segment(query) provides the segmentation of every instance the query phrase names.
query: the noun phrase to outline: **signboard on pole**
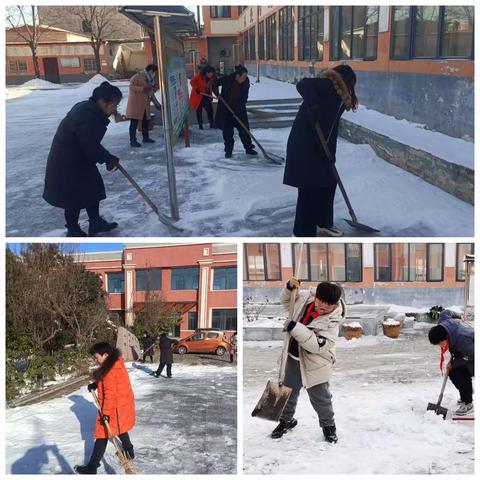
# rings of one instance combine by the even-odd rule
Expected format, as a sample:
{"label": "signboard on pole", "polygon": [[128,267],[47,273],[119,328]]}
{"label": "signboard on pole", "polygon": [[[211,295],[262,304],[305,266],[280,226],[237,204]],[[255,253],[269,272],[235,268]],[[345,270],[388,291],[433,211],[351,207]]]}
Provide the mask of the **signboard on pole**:
{"label": "signboard on pole", "polygon": [[189,113],[189,108],[188,81],[186,69],[186,62],[184,56],[167,56],[166,67],[167,67],[168,93],[170,104],[170,108],[172,127],[172,145],[176,142],[187,118]]}

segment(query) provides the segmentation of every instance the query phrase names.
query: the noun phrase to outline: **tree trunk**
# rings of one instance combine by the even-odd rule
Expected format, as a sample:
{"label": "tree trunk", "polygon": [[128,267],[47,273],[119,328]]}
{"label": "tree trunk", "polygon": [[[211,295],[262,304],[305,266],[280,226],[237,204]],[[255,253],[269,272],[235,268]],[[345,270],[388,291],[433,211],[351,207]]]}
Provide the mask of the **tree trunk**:
{"label": "tree trunk", "polygon": [[101,68],[100,49],[100,45],[96,44],[95,44],[93,48],[94,48],[94,53],[96,65],[96,73],[99,74],[101,73]]}
{"label": "tree trunk", "polygon": [[40,70],[39,61],[36,50],[34,47],[31,47],[32,57],[35,75],[35,78],[39,78],[40,80]]}

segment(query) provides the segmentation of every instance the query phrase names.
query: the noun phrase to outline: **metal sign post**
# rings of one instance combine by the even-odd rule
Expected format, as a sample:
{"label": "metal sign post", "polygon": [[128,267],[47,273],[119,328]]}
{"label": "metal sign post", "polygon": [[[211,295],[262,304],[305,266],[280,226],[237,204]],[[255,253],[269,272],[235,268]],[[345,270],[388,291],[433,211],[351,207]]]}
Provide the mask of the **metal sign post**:
{"label": "metal sign post", "polygon": [[162,27],[162,17],[157,14],[154,18],[154,29],[156,44],[156,50],[158,62],[158,73],[162,107],[162,113],[165,145],[168,180],[169,184],[169,195],[170,199],[171,215],[174,220],[179,220],[178,200],[177,198],[175,170],[173,153],[172,134],[171,111],[168,90],[168,84],[166,62],[166,56],[165,33]]}

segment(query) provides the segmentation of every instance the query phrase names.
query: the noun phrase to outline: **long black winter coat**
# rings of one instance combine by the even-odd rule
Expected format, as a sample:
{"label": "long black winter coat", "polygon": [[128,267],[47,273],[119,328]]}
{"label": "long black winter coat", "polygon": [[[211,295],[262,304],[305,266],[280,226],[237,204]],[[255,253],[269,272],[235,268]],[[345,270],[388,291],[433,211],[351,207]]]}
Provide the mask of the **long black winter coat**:
{"label": "long black winter coat", "polygon": [[[248,129],[249,126],[246,106],[248,99],[250,84],[248,77],[241,85],[239,97],[237,104],[233,106],[231,106],[236,116],[238,116]],[[214,85],[214,92],[218,97],[218,86],[222,87],[220,94],[224,100],[228,101],[229,94],[236,76],[233,72],[232,74],[219,78]],[[219,100],[217,106],[215,118],[215,127],[223,130],[226,116],[231,116],[231,114],[221,100]]]}
{"label": "long black winter coat", "polygon": [[159,341],[160,355],[160,363],[171,364],[173,363],[173,356],[172,345],[176,343],[176,341],[165,336],[161,336]]}
{"label": "long black winter coat", "polygon": [[143,342],[143,350],[149,354],[153,355],[154,351],[153,348],[151,348],[154,344],[154,339],[149,335],[146,336],[148,337],[144,337]]}
{"label": "long black winter coat", "polygon": [[340,75],[335,72],[332,77],[304,78],[296,86],[303,100],[292,127],[287,144],[287,152],[284,176],[284,184],[299,188],[314,188],[332,186],[336,184],[329,161],[324,151],[313,126],[315,121],[319,123],[326,140],[328,139],[329,133],[333,126],[328,144],[332,157],[335,158],[338,133],[338,119],[345,109],[345,105],[341,106],[342,100],[335,87],[334,81],[338,82],[336,87],[346,90],[342,93],[348,97],[349,95],[343,80],[339,79]]}
{"label": "long black winter coat", "polygon": [[100,144],[106,132],[109,121],[107,115],[92,101],[83,101],[75,105],[61,122],[54,137],[48,158],[45,179],[43,198],[53,206],[66,209],[74,209],[94,206],[100,201],[106,198],[104,183],[96,164],[107,163],[113,156]]}

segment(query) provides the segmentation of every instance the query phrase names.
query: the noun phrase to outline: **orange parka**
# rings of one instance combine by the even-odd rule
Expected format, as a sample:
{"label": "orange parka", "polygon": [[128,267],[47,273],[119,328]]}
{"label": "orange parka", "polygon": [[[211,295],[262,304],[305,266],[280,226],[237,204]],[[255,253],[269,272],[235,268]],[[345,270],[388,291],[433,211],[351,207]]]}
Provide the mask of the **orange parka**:
{"label": "orange parka", "polygon": [[[123,360],[120,356],[112,367],[98,383],[98,388],[97,392],[101,408],[104,415],[108,415],[110,418],[109,423],[114,436],[127,432],[132,429],[135,424],[135,411],[134,396],[128,373]],[[95,438],[108,438],[108,433],[106,427],[100,422],[100,415],[96,417]]]}
{"label": "orange parka", "polygon": [[[204,96],[196,92],[198,90],[203,93],[207,93],[208,95],[212,95],[212,88],[215,77],[209,80],[209,79],[199,73],[198,73],[189,81],[192,87],[189,104],[192,110],[197,110],[201,103]],[[211,99],[208,100],[212,101]]]}

